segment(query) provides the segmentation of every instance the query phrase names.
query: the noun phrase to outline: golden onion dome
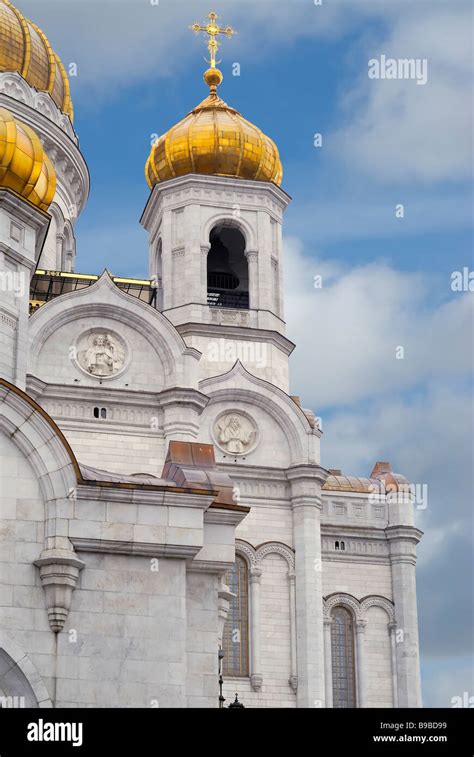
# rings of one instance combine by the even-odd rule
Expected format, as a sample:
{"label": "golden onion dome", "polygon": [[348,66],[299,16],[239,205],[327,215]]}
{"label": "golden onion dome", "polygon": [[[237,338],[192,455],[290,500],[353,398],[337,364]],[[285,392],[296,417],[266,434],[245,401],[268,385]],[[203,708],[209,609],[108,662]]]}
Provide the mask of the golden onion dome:
{"label": "golden onion dome", "polygon": [[10,111],[0,106],[0,187],[10,189],[44,211],[48,210],[56,192],[56,175],[53,165],[43,149],[41,140],[32,128],[16,119]]}
{"label": "golden onion dome", "polygon": [[212,66],[203,76],[210,89],[210,95],[176,125],[158,139],[153,146],[145,168],[145,173],[148,184],[151,189],[156,183],[191,173],[231,177],[270,182],[280,185],[284,176],[278,150],[274,142],[257,127],[248,121],[237,111],[225,103],[217,94],[217,87],[222,81],[222,73]]}
{"label": "golden onion dome", "polygon": [[17,71],[32,86],[39,90],[48,92],[60,110],[69,116],[73,121],[73,107],[71,102],[69,81],[64,67],[60,59],[53,50],[45,34],[33,23],[25,18],[19,10],[8,0],[0,0],[0,72]]}

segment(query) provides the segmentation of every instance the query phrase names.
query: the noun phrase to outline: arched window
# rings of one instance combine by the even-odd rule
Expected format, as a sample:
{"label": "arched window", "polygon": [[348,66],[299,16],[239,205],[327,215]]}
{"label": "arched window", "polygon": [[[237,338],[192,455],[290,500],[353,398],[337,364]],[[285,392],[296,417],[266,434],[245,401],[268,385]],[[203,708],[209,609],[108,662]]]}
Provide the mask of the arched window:
{"label": "arched window", "polygon": [[215,307],[220,307],[244,309],[249,309],[249,288],[248,265],[245,253],[245,239],[241,231],[233,226],[219,224],[210,232],[210,241],[211,245],[207,260],[207,273],[208,305]]}
{"label": "arched window", "polygon": [[352,614],[345,608],[340,606],[335,608],[332,613],[331,638],[333,693],[333,708],[356,708],[355,677],[354,644],[354,632]]}
{"label": "arched window", "polygon": [[163,310],[163,295],[162,262],[162,241],[160,237],[150,257],[149,274],[152,287],[154,287],[156,294],[154,303],[156,308],[161,311]]}
{"label": "arched window", "polygon": [[231,601],[228,615],[223,634],[223,649],[224,653],[223,664],[223,674],[228,677],[249,676],[248,608],[248,567],[246,561],[237,554],[234,566],[226,573],[225,582],[235,596]]}

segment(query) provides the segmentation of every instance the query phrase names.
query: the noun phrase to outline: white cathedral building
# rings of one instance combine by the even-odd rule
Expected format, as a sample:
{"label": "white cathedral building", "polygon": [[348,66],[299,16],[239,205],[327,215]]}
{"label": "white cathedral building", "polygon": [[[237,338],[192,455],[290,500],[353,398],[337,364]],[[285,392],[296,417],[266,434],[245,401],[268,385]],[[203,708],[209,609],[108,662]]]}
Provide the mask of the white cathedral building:
{"label": "white cathedral building", "polygon": [[87,200],[90,176],[75,133],[67,73],[44,33],[7,0],[0,1],[0,703],[42,707],[219,707],[219,673],[227,706],[237,694],[245,707],[417,707],[421,706],[415,567],[419,539],[406,479],[378,461],[367,478],[325,469],[320,460],[320,422],[289,390],[289,359],[294,346],[285,334],[282,226],[290,199],[282,187],[282,168],[276,144],[216,94],[223,76],[215,66],[216,35],[221,32],[212,13],[209,19],[211,66],[204,76],[210,95],[154,143],[145,170],[151,193],[141,219],[149,238],[149,279],[140,280],[76,273],[75,223]]}

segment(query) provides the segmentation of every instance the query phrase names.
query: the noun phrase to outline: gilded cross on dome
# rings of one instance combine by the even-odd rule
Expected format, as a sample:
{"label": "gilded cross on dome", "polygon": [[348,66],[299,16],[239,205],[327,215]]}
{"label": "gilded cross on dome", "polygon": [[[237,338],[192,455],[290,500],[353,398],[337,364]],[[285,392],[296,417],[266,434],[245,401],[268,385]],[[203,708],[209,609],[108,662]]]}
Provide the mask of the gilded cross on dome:
{"label": "gilded cross on dome", "polygon": [[208,15],[209,23],[206,25],[202,25],[197,22],[192,25],[191,29],[197,33],[202,32],[206,33],[210,36],[208,47],[210,58],[209,63],[212,69],[216,69],[216,54],[219,47],[219,43],[217,39],[218,35],[222,34],[230,38],[234,36],[237,33],[229,26],[222,28],[217,24],[218,15],[214,12],[210,12]]}

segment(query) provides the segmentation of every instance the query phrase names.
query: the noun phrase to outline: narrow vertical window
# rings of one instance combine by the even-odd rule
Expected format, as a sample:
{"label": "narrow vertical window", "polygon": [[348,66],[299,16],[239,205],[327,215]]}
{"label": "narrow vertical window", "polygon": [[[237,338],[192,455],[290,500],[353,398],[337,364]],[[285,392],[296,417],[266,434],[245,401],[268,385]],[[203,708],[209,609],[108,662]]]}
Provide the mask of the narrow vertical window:
{"label": "narrow vertical window", "polygon": [[331,641],[333,685],[333,708],[356,708],[355,679],[354,642],[354,632],[352,614],[343,607],[336,607],[332,612]]}
{"label": "narrow vertical window", "polygon": [[236,554],[236,561],[232,569],[227,572],[225,582],[235,596],[231,601],[227,620],[225,624],[223,636],[223,649],[224,653],[223,664],[223,675],[229,677],[244,677],[249,675],[249,652],[248,629],[248,569],[246,561],[240,556]]}

